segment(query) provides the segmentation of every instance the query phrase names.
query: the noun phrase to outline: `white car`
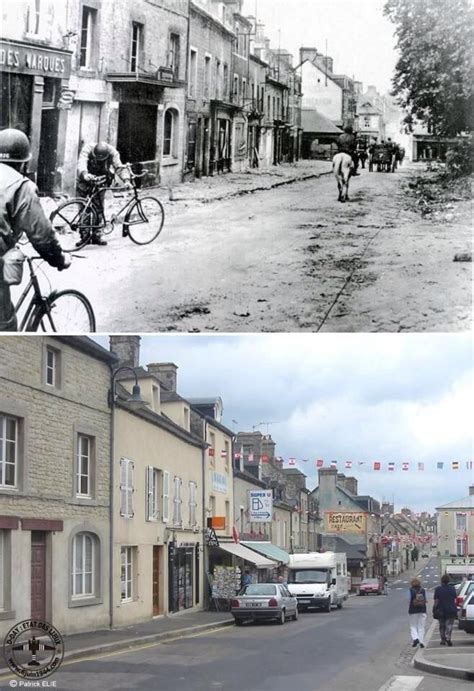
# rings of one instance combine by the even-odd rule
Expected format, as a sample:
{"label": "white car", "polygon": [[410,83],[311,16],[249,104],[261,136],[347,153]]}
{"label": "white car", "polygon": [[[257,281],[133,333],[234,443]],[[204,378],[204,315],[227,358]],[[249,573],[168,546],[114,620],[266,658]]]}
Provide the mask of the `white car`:
{"label": "white car", "polygon": [[464,601],[459,616],[459,628],[463,630],[468,633],[474,633],[474,591],[470,594],[469,598]]}
{"label": "white car", "polygon": [[456,604],[458,609],[458,613],[462,606],[464,601],[468,599],[470,595],[474,592],[474,581],[470,580],[464,582],[460,584],[459,588],[456,588],[457,593],[456,594]]}

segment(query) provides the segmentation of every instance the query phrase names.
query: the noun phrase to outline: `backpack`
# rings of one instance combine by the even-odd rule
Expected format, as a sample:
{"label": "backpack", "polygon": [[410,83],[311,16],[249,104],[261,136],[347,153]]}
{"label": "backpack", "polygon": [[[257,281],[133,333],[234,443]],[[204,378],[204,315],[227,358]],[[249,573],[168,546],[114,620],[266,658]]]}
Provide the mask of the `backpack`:
{"label": "backpack", "polygon": [[420,591],[415,592],[412,603],[414,607],[424,607],[426,604],[426,600],[424,591],[420,590]]}

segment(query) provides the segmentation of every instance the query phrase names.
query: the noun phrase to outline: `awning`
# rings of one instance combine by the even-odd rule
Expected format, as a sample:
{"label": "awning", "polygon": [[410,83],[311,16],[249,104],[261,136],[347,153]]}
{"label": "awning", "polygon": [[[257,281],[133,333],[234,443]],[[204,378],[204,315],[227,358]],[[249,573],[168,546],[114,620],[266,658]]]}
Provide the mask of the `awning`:
{"label": "awning", "polygon": [[271,559],[285,564],[289,564],[289,554],[285,551],[269,542],[255,542],[245,541],[243,544],[247,547],[258,552]]}
{"label": "awning", "polygon": [[258,568],[275,568],[275,561],[266,558],[239,543],[228,542],[230,543],[220,542],[219,547],[224,550],[255,565]]}

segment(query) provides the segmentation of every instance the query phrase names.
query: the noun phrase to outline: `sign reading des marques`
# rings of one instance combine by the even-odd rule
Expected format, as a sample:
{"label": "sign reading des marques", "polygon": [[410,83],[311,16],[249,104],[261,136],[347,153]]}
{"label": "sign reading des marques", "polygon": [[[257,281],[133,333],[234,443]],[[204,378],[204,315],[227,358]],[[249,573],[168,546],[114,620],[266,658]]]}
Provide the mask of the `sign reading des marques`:
{"label": "sign reading des marques", "polygon": [[271,522],[272,518],[273,502],[273,495],[272,490],[263,490],[259,491],[253,490],[248,490],[249,500],[249,522]]}

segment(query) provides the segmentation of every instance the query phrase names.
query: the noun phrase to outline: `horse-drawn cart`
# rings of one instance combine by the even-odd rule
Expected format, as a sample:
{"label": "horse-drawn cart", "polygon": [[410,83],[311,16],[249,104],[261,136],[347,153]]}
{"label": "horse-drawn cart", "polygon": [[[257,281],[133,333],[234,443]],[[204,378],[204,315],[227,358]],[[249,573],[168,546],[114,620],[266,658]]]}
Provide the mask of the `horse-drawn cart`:
{"label": "horse-drawn cart", "polygon": [[376,168],[377,172],[391,172],[392,168],[393,151],[390,147],[383,145],[375,145],[369,159],[369,171],[372,172]]}

